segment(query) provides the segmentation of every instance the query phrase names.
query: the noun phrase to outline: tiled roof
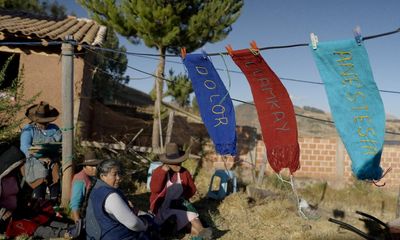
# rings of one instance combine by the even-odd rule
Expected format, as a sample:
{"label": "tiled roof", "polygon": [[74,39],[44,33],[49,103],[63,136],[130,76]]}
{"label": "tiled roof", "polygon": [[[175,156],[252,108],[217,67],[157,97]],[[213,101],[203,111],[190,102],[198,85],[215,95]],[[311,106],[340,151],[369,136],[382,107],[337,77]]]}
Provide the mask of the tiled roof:
{"label": "tiled roof", "polygon": [[106,27],[98,24],[94,20],[78,18],[72,16],[59,20],[52,20],[54,19],[40,17],[25,13],[17,13],[9,11],[0,11],[0,40],[4,40],[10,36],[14,38],[23,37],[35,40],[34,39],[50,41],[63,41],[67,35],[73,35],[73,39],[81,44],[96,45],[100,45],[104,40],[106,32]]}

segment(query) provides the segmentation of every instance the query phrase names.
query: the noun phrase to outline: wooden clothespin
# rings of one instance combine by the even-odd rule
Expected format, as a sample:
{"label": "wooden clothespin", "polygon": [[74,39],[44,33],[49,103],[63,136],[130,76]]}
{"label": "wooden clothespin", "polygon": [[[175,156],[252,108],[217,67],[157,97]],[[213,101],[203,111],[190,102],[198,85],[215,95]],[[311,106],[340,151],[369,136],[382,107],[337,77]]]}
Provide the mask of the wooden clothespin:
{"label": "wooden clothespin", "polygon": [[225,47],[228,53],[232,58],[233,56],[233,50],[231,45],[229,44]]}
{"label": "wooden clothespin", "polygon": [[317,35],[313,34],[315,33],[310,33],[311,45],[314,50],[315,50],[317,49],[318,39]]}
{"label": "wooden clothespin", "polygon": [[354,36],[356,41],[358,45],[361,45],[362,41],[361,30],[360,26],[356,26],[353,30]]}
{"label": "wooden clothespin", "polygon": [[257,46],[256,42],[255,42],[253,39],[250,43],[251,48],[249,50],[256,56],[260,54],[259,49]]}
{"label": "wooden clothespin", "polygon": [[181,55],[182,59],[185,59],[186,55],[186,48],[184,47],[182,48],[181,49]]}

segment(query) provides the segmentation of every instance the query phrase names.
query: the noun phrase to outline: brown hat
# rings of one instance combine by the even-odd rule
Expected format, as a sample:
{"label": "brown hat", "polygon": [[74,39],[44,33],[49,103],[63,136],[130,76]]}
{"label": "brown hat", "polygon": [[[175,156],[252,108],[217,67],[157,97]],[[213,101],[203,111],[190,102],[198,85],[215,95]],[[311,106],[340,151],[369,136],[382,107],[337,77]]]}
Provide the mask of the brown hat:
{"label": "brown hat", "polygon": [[52,106],[47,103],[47,102],[42,101],[38,104],[33,105],[27,109],[25,115],[32,121],[38,123],[47,123],[56,120],[59,114],[58,110]]}
{"label": "brown hat", "polygon": [[99,164],[102,160],[98,159],[96,156],[95,152],[90,150],[84,154],[84,161],[77,165],[88,166],[95,166]]}
{"label": "brown hat", "polygon": [[178,164],[184,161],[188,158],[190,150],[191,149],[187,149],[187,151],[179,151],[176,143],[167,143],[165,148],[165,152],[164,154],[160,154],[159,157],[160,161],[167,164]]}

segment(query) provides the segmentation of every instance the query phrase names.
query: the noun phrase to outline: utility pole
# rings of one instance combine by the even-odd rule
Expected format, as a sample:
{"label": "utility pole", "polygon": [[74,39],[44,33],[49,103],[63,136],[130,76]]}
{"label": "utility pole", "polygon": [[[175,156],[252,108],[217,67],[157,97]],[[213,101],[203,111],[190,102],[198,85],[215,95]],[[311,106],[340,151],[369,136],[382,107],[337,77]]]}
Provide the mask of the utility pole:
{"label": "utility pole", "polygon": [[65,38],[65,41],[62,45],[61,51],[62,59],[62,105],[62,128],[63,132],[62,143],[62,185],[61,206],[64,208],[68,207],[68,205],[70,198],[71,187],[72,171],[73,147],[73,134],[74,130],[73,123],[73,74],[74,67],[73,63],[74,57],[74,48],[71,42],[74,39],[70,35]]}

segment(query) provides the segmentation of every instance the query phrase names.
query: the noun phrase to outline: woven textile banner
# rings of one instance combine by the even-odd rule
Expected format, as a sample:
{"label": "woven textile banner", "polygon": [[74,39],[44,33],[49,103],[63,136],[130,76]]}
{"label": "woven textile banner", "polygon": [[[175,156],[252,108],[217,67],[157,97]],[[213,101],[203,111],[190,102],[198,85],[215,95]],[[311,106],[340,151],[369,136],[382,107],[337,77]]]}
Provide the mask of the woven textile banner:
{"label": "woven textile banner", "polygon": [[215,145],[216,152],[222,155],[236,155],[236,124],[234,108],[230,97],[223,83],[209,58],[204,54],[188,54],[183,60],[183,62],[188,71],[197,100],[199,106],[202,119],[207,129],[209,134]]}
{"label": "woven textile banner", "polygon": [[299,150],[297,126],[293,105],[287,92],[280,80],[267,64],[260,54],[254,54],[248,49],[232,51],[232,58],[245,75],[250,85],[258,115],[259,120],[262,132],[263,139],[267,150],[268,161],[273,170],[278,173],[284,168],[289,168],[291,174],[295,172],[299,167]]}
{"label": "woven textile banner", "polygon": [[383,170],[380,166],[380,161],[383,147],[385,127],[385,114],[383,104],[378,90],[374,81],[366,49],[362,44],[358,45],[356,41],[354,39],[328,42],[319,42],[316,50],[311,49],[322,79],[325,85],[330,107],[337,130],[343,142],[352,161],[352,171],[358,179],[365,180],[377,180],[381,178]]}

